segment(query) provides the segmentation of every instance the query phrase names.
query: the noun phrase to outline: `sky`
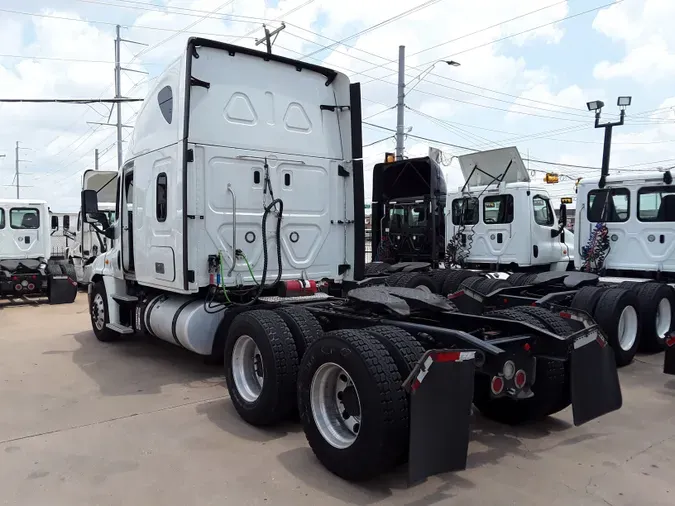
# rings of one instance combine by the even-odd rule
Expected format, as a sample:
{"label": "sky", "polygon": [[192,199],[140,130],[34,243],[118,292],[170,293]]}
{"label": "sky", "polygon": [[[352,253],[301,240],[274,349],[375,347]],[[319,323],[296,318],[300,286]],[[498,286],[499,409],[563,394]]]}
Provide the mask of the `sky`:
{"label": "sky", "polygon": [[[362,84],[367,197],[370,193],[370,169],[395,147],[392,130],[396,128],[397,62],[400,44],[406,47],[406,157],[426,155],[430,145],[442,149],[449,190],[464,183],[455,157],[474,151],[516,145],[534,181],[542,181],[546,170],[565,175],[561,183],[550,187],[552,196],[573,196],[573,179],[598,173],[602,155],[604,129],[594,129],[594,115],[586,109],[586,101],[603,100],[602,121],[618,120],[617,96],[633,96],[624,125],[614,129],[610,170],[632,172],[675,165],[675,91],[670,85],[675,75],[675,31],[669,28],[675,16],[673,0],[412,0],[100,0],[4,0],[0,6],[0,99],[111,98],[114,93],[114,40],[116,23],[124,40],[121,50],[123,96],[142,99],[164,67],[181,53],[189,36],[198,35],[252,47],[263,34],[263,22],[273,29],[286,23],[273,46],[275,53],[337,69]],[[47,199],[53,211],[72,211],[78,208],[82,171],[94,168],[94,151],[98,148],[100,169],[117,170],[115,128],[95,124],[108,122],[109,109],[103,105],[0,103],[0,197],[14,197],[15,149],[18,140],[21,198]],[[131,102],[122,107],[124,124],[132,126],[140,104]],[[461,66],[446,65],[447,60],[457,61]],[[124,128],[123,139],[130,135],[131,128]]]}

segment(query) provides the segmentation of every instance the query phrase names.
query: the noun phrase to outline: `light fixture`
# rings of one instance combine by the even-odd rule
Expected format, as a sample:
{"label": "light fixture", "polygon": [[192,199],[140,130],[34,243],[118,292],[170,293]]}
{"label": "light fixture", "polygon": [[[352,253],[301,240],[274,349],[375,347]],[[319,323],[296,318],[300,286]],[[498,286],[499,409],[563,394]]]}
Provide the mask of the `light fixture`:
{"label": "light fixture", "polygon": [[589,111],[594,111],[602,109],[605,105],[604,102],[598,100],[596,101],[587,102],[587,106]]}
{"label": "light fixture", "polygon": [[452,60],[448,61],[445,61],[445,63],[451,66],[457,67],[461,65],[460,63]]}
{"label": "light fixture", "polygon": [[617,105],[621,107],[626,107],[631,105],[632,97],[628,96],[620,96],[617,101]]}

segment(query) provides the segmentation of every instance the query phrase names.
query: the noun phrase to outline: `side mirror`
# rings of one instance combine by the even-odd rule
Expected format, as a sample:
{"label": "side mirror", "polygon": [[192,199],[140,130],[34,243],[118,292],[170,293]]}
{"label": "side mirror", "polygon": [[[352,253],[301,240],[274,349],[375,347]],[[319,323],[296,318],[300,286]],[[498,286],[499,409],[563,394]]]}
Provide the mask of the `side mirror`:
{"label": "side mirror", "polygon": [[58,230],[58,216],[51,215],[51,230]]}
{"label": "side mirror", "polygon": [[566,204],[562,203],[561,202],[560,209],[560,216],[559,221],[563,226],[566,224],[567,220],[567,211]]}
{"label": "side mirror", "polygon": [[95,190],[83,190],[81,193],[81,210],[84,223],[96,223],[101,221],[95,218],[99,214],[98,205],[98,198]]}
{"label": "side mirror", "polygon": [[559,226],[557,230],[553,229],[551,231],[551,238],[555,238],[561,235],[561,241],[564,242],[564,228],[567,222],[567,213],[566,204],[561,203],[559,214]]}

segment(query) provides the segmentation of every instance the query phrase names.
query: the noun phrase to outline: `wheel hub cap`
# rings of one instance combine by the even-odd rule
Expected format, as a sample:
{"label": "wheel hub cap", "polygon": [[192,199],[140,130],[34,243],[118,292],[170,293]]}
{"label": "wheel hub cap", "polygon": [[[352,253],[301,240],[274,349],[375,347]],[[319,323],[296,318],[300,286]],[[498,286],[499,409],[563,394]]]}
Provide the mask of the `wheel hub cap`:
{"label": "wheel hub cap", "polygon": [[357,438],[361,428],[361,408],[359,394],[351,378],[343,368],[334,363],[327,363],[320,366],[315,373],[310,388],[310,406],[317,428],[324,439],[335,448],[344,449],[352,445]]}
{"label": "wheel hub cap", "polygon": [[264,365],[260,351],[251,337],[247,335],[242,335],[236,341],[233,349],[232,358],[232,372],[235,385],[239,394],[246,402],[251,403],[255,402],[261,394],[264,383]]}

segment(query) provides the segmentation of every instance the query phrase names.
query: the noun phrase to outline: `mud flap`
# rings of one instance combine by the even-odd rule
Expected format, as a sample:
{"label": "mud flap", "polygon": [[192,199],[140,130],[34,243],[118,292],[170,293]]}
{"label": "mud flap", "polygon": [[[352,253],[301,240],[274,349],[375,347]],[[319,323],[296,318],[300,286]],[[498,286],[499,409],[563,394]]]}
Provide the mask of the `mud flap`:
{"label": "mud flap", "polygon": [[675,375],[675,334],[671,334],[666,340],[666,345],[664,361],[664,373],[670,375]]}
{"label": "mud flap", "polygon": [[73,303],[77,296],[78,285],[76,281],[64,275],[50,275],[48,279],[47,295],[49,303],[53,305],[58,304],[64,304]]}
{"label": "mud flap", "polygon": [[613,352],[605,339],[596,329],[589,329],[590,332],[574,341],[570,358],[570,383],[574,425],[578,426],[622,407],[622,396],[616,363]]}
{"label": "mud flap", "polygon": [[410,426],[408,472],[408,481],[410,485],[420,482],[432,475],[465,469],[468,449],[471,407],[473,399],[475,360],[475,351],[432,350],[425,353],[404,383],[404,387],[410,394]]}

